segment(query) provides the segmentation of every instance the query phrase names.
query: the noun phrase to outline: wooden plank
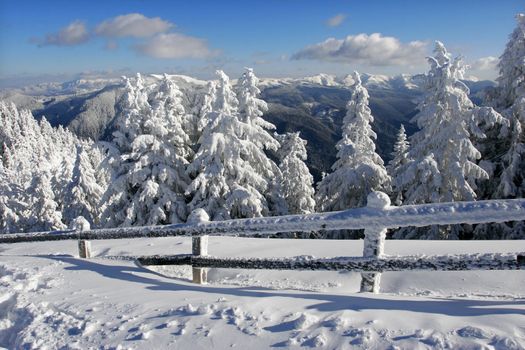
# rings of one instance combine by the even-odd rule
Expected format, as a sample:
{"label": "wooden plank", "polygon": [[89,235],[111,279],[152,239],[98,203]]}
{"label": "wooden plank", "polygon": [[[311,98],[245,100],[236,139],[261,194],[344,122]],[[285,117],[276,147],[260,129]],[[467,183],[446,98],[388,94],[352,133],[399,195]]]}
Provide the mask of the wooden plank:
{"label": "wooden plank", "polygon": [[261,218],[242,219],[201,223],[178,224],[161,226],[133,227],[91,230],[78,233],[72,230],[34,233],[10,234],[0,235],[0,243],[9,243],[79,239],[89,240],[143,238],[178,236],[214,235],[219,236],[257,236],[273,234],[280,232],[309,232],[318,230],[363,229],[376,227],[391,228],[408,226],[449,225],[447,224],[502,222],[517,220],[525,220],[525,199],[513,199],[470,202],[439,203],[394,207],[389,207],[385,209],[368,207],[336,212]]}
{"label": "wooden plank", "polygon": [[418,270],[447,271],[488,270],[518,270],[525,269],[525,252],[518,254],[514,253],[506,254],[468,254],[433,256],[415,256],[372,258],[344,258],[320,259],[299,257],[287,258],[236,258],[183,255],[135,257],[142,265],[173,265],[190,264],[195,267],[255,269],[298,270],[327,270],[365,272],[403,271]]}
{"label": "wooden plank", "polygon": [[192,264],[191,260],[192,256],[191,254],[181,254],[177,255],[154,255],[150,256],[128,257],[107,257],[112,258],[119,260],[119,258],[123,258],[123,260],[137,260],[140,264],[145,265],[190,265]]}

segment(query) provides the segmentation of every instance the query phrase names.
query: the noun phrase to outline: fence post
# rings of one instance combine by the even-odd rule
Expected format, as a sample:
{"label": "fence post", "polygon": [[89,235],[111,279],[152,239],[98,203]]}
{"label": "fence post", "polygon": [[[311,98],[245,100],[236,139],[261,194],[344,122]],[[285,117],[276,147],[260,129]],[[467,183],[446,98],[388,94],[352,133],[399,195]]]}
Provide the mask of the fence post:
{"label": "fence post", "polygon": [[[80,216],[71,221],[70,227],[74,230],[79,232],[86,231],[90,230],[90,224],[84,217]],[[87,240],[82,240],[79,235],[78,245],[79,255],[80,258],[91,258],[91,242]]]}
{"label": "fence post", "polygon": [[[206,256],[208,253],[208,236],[207,235],[201,236],[192,237],[192,256]],[[192,211],[188,218],[187,222],[194,224],[203,223],[209,221],[209,217],[204,209],[199,208]],[[192,279],[193,283],[202,284],[207,283],[207,276],[208,268],[200,268],[192,267]]]}
{"label": "fence post", "polygon": [[[363,257],[370,258],[372,257],[379,258],[384,254],[384,245],[387,229],[379,226],[372,226],[374,227],[365,228],[364,232],[365,236],[364,240]],[[366,292],[379,293],[381,273],[361,273],[361,281],[360,292]],[[367,198],[367,207],[377,209],[385,209],[389,207],[391,203],[389,197],[383,192],[376,191],[370,193]]]}

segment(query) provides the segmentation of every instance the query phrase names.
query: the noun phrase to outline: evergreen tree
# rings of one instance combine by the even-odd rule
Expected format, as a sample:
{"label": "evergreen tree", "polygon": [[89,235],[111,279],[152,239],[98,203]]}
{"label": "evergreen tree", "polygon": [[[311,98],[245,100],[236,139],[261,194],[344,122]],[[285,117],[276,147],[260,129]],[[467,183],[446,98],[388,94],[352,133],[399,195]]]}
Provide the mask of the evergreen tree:
{"label": "evergreen tree", "polygon": [[391,176],[392,180],[392,192],[393,204],[400,206],[403,202],[403,193],[401,185],[401,176],[400,176],[402,168],[408,163],[409,159],[408,157],[409,143],[407,140],[405,129],[403,124],[401,126],[398,133],[396,142],[394,145],[394,149],[392,153],[391,152],[392,158],[387,167],[387,173]]}
{"label": "evergreen tree", "polygon": [[109,225],[134,226],[176,223],[184,221],[187,215],[184,191],[189,181],[185,171],[187,160],[193,154],[189,144],[189,138],[183,127],[186,115],[181,100],[181,93],[175,84],[168,76],[164,76],[157,91],[153,93],[151,106],[148,101],[148,90],[139,74],[134,86],[127,79],[126,84],[125,104],[126,108],[118,123],[119,129],[114,135],[114,141],[120,152],[117,172],[118,176],[112,185],[109,203],[104,215]]}
{"label": "evergreen tree", "polygon": [[26,218],[27,204],[21,200],[24,193],[23,188],[13,183],[11,179],[12,175],[8,174],[9,170],[4,167],[4,162],[0,162],[0,233],[24,232],[27,228],[26,223]]}
{"label": "evergreen tree", "polygon": [[510,138],[508,138],[508,146],[507,150],[502,158],[502,164],[503,168],[495,195],[496,198],[511,198],[524,197],[525,191],[525,167],[523,167],[525,155],[525,136],[523,132],[523,126],[525,122],[525,17],[524,14],[517,15],[518,26],[513,32],[498,65],[500,72],[498,79],[498,97],[494,103],[496,106],[508,120],[511,127]]}
{"label": "evergreen tree", "polygon": [[313,178],[304,162],[307,158],[306,141],[300,138],[299,132],[295,133],[287,133],[281,142],[280,157],[280,162],[279,167],[281,171],[280,180],[280,187],[287,205],[289,214],[307,214],[315,211],[314,191],[313,184]]}
{"label": "evergreen tree", "polygon": [[369,107],[369,95],[367,89],[362,86],[359,74],[354,71],[353,78],[355,82],[351,99],[347,105],[347,112],[343,122],[343,136],[336,146],[338,150],[337,160],[332,167],[333,172],[328,175],[319,183],[316,198],[318,211],[333,211],[365,206],[367,195],[373,191],[389,191],[390,180],[381,158],[375,151],[375,145],[376,135],[370,125],[374,120]]}
{"label": "evergreen tree", "polygon": [[44,172],[35,176],[27,193],[28,200],[27,201],[30,205],[28,217],[29,227],[30,227],[29,231],[36,231],[34,232],[60,230],[67,228],[62,221],[62,214],[58,209],[58,205],[55,200],[55,196],[52,190],[50,176],[47,172]]}
{"label": "evergreen tree", "polygon": [[[495,179],[489,183],[485,184],[484,192],[485,198],[522,198],[525,194],[525,135],[523,131],[525,119],[525,15],[519,13],[516,17],[518,24],[512,33],[498,64],[499,70],[498,85],[495,96],[489,102],[500,111],[509,126],[509,132],[504,127],[501,132],[490,139],[486,146],[490,152],[490,159],[494,159],[488,168],[494,175]],[[474,231],[474,237],[478,239],[525,239],[525,226],[523,222],[499,223],[477,225]]]}
{"label": "evergreen tree", "polygon": [[[90,144],[90,142],[82,141],[69,131],[61,127],[53,128],[44,117],[38,122],[28,110],[18,110],[14,104],[7,104],[0,101],[0,115],[3,125],[0,135],[2,142],[2,164],[4,169],[0,189],[0,195],[3,207],[0,216],[0,225],[6,231],[27,231],[42,230],[48,227],[60,228],[61,219],[53,218],[55,212],[59,212],[63,209],[64,198],[67,193],[67,185],[70,181],[74,158],[70,156],[75,153],[75,145],[82,143]],[[41,211],[48,215],[48,219],[39,219],[32,216]],[[39,178],[43,181],[39,186],[35,179]],[[51,188],[47,189],[48,181]],[[39,198],[44,195],[48,197]]]}
{"label": "evergreen tree", "polygon": [[64,219],[67,225],[80,216],[84,217],[90,224],[91,226],[98,225],[98,221],[100,213],[100,202],[105,189],[97,182],[96,171],[86,151],[80,144],[77,148],[77,152],[71,181],[67,187],[68,194],[65,198]]}
{"label": "evergreen tree", "polygon": [[[480,125],[487,127],[492,126],[501,121],[501,116],[491,108],[483,107],[475,107],[468,97],[469,91],[465,84],[460,81],[463,77],[464,67],[460,59],[453,59],[442,43],[437,42],[434,51],[435,56],[428,58],[431,68],[426,78],[426,93],[423,100],[418,107],[419,112],[413,119],[421,130],[414,134],[411,139],[410,160],[402,170],[401,179],[396,185],[404,190],[404,204],[412,204],[472,200],[476,198],[477,181],[489,178],[487,172],[475,163],[482,156],[470,138],[484,138],[485,136]],[[419,237],[430,238],[459,238],[462,233],[459,225],[449,229],[434,226],[429,229],[402,230],[395,235],[407,238]]]}
{"label": "evergreen tree", "polygon": [[[222,220],[231,218],[254,217],[267,215],[269,211],[267,201],[264,195],[268,188],[270,178],[277,167],[266,155],[262,147],[270,147],[271,138],[264,129],[248,122],[244,122],[239,119],[239,103],[228,78],[222,71],[218,71],[218,82],[209,86],[209,95],[204,99],[211,102],[213,107],[201,120],[200,124],[203,128],[199,142],[200,146],[194,160],[188,168],[193,180],[185,193],[193,198],[189,205],[190,212],[200,207],[206,211],[213,220]],[[254,99],[253,96],[245,99],[246,104],[253,103]]]}

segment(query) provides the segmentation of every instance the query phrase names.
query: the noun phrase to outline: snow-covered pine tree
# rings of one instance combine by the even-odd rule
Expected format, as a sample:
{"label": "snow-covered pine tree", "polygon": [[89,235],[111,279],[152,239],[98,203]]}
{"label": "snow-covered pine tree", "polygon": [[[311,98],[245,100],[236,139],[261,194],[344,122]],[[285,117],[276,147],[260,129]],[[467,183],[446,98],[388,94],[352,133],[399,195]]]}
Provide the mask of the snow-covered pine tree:
{"label": "snow-covered pine tree", "polygon": [[31,185],[26,192],[27,202],[30,207],[27,215],[27,219],[29,223],[29,231],[37,232],[44,231],[49,231],[65,229],[66,227],[62,221],[62,214],[58,209],[58,205],[55,200],[55,196],[52,190],[51,181],[51,176],[46,172],[42,172],[34,177]]}
{"label": "snow-covered pine tree", "polygon": [[[107,163],[112,169],[113,178],[110,181],[110,185],[104,195],[102,200],[103,206],[103,212],[101,216],[102,225],[106,227],[115,227],[123,225],[130,225],[128,217],[128,208],[132,200],[133,190],[129,188],[128,174],[132,169],[134,163],[128,158],[132,150],[132,144],[136,137],[141,134],[141,121],[144,115],[149,115],[151,108],[148,102],[148,97],[144,85],[144,81],[138,72],[134,81],[124,76],[124,92],[120,104],[121,113],[116,119],[114,127],[112,147],[108,148],[110,155]],[[129,216],[133,216],[131,212]]]}
{"label": "snow-covered pine tree", "polygon": [[82,216],[89,222],[91,227],[95,226],[99,224],[100,206],[100,201],[105,189],[98,183],[95,169],[89,157],[88,153],[83,145],[77,146],[76,159],[73,170],[71,181],[67,187],[67,194],[64,199],[65,205],[63,210],[65,223],[68,227],[77,217]]}
{"label": "snow-covered pine tree", "polygon": [[[182,126],[186,115],[181,102],[181,93],[173,81],[166,75],[153,95],[151,106],[148,102],[147,90],[139,75],[134,86],[127,79],[125,100],[126,110],[119,120],[119,131],[115,133],[115,143],[120,149],[120,170],[117,171],[118,177],[112,186],[114,205],[109,205],[106,209],[105,217],[114,216],[116,222],[108,221],[110,225],[135,226],[175,223],[184,221],[187,215],[184,191],[189,181],[186,172],[187,158],[191,157],[192,153],[189,143],[189,138]],[[119,194],[122,190],[126,194]]]}
{"label": "snow-covered pine tree", "polygon": [[208,121],[206,117],[212,110],[215,103],[217,85],[217,81],[209,81],[206,86],[203,93],[197,95],[195,105],[192,110],[192,114],[194,117],[194,130],[191,134],[192,145],[196,146],[199,144],[199,140],[202,135],[202,133],[205,128]]}
{"label": "snow-covered pine tree", "polygon": [[14,104],[6,104],[0,101],[0,117],[4,126],[0,132],[0,138],[3,142],[2,155],[2,160],[5,171],[3,185],[0,189],[0,196],[5,196],[10,198],[3,202],[5,206],[19,217],[17,224],[17,230],[21,231],[36,230],[30,226],[35,220],[28,208],[38,202],[38,195],[35,191],[34,179],[43,174],[50,181],[53,200],[57,206],[54,210],[58,211],[62,210],[67,184],[70,180],[74,159],[71,155],[75,153],[75,145],[81,143],[78,137],[62,127],[53,128],[44,117],[38,122],[28,110],[18,110]]}
{"label": "snow-covered pine tree", "polygon": [[392,197],[394,205],[401,205],[403,201],[403,193],[401,185],[401,178],[400,176],[402,168],[408,163],[409,159],[408,157],[409,143],[407,140],[405,129],[403,123],[399,130],[393,152],[391,153],[392,159],[387,166],[387,171],[390,176],[392,180]]}
{"label": "snow-covered pine tree", "polygon": [[390,178],[384,166],[383,160],[375,151],[376,134],[372,129],[371,124],[374,120],[369,107],[369,93],[361,83],[360,75],[355,71],[352,76],[355,82],[351,98],[347,105],[347,112],[343,121],[342,132],[342,138],[335,147],[338,149],[337,160],[332,167],[333,172],[328,175],[319,183],[316,198],[317,207],[318,211],[332,211],[365,206],[367,195],[373,191],[382,191],[389,192],[390,184]]}
{"label": "snow-covered pine tree", "polygon": [[13,175],[9,174],[9,170],[4,167],[4,160],[0,164],[0,233],[24,232],[27,228],[25,211],[27,210],[27,204],[21,200],[25,190],[11,180]]}
{"label": "snow-covered pine tree", "polygon": [[286,202],[289,214],[307,214],[315,211],[315,207],[313,181],[313,177],[305,163],[307,157],[306,144],[306,140],[301,139],[299,132],[283,134],[279,153],[281,174],[279,177],[280,186],[284,198]]}
{"label": "snow-covered pine tree", "polygon": [[[488,167],[494,175],[494,179],[484,185],[484,194],[485,198],[520,198],[525,196],[525,135],[523,131],[525,119],[525,14],[517,14],[516,19],[518,24],[512,33],[498,64],[499,70],[498,85],[494,94],[488,102],[500,112],[509,126],[509,131],[489,138],[486,143],[486,148],[489,152],[491,162]],[[474,238],[481,239],[525,239],[525,226],[522,221],[513,223],[477,225],[474,231]]]}
{"label": "snow-covered pine tree", "polygon": [[498,97],[494,104],[510,122],[511,130],[508,148],[502,158],[503,168],[494,198],[511,198],[524,197],[525,193],[525,161],[525,135],[523,131],[525,123],[525,14],[518,14],[516,17],[518,25],[511,35],[504,52],[500,58],[499,66],[500,74],[497,79],[498,85]]}
{"label": "snow-covered pine tree", "polygon": [[252,165],[255,171],[267,180],[268,186],[264,193],[269,208],[270,214],[275,214],[282,211],[282,204],[280,200],[275,197],[275,192],[278,187],[274,180],[281,177],[280,169],[272,160],[265,156],[264,151],[270,150],[275,151],[279,150],[280,144],[276,137],[268,132],[277,128],[271,123],[261,118],[268,109],[267,103],[259,97],[261,90],[258,88],[259,80],[254,73],[252,68],[245,68],[245,71],[238,82],[237,93],[239,104],[239,117],[242,122],[248,124],[249,128],[247,128],[244,134],[240,136],[243,140],[254,143],[259,150],[258,156],[260,161]]}
{"label": "snow-covered pine tree", "polygon": [[[212,103],[211,111],[205,114],[200,123],[203,127],[202,134],[199,140],[200,146],[194,160],[190,165],[189,170],[193,180],[186,192],[192,199],[189,205],[190,212],[201,207],[207,212],[212,220],[222,220],[232,218],[254,217],[267,215],[269,211],[267,201],[264,195],[268,187],[268,179],[272,177],[277,166],[267,157],[262,148],[277,144],[260,125],[243,122],[239,119],[239,102],[227,76],[223,71],[217,71],[218,83],[210,85],[209,90],[210,95],[205,98]],[[249,94],[244,103],[253,103],[255,97]],[[258,109],[253,109],[253,115],[252,119],[256,119]]]}
{"label": "snow-covered pine tree", "polygon": [[[476,196],[477,181],[488,178],[487,172],[475,163],[482,156],[471,140],[473,138],[481,139],[485,136],[480,126],[489,127],[501,121],[501,116],[490,107],[475,107],[468,97],[469,89],[459,80],[463,78],[464,66],[459,58],[453,59],[441,42],[436,42],[434,57],[429,57],[430,70],[426,77],[426,92],[423,100],[418,107],[419,112],[413,119],[421,129],[411,137],[410,160],[402,170],[401,181],[396,184],[404,190],[404,204],[474,200]],[[397,231],[395,237],[412,238],[418,237],[432,239],[444,238],[457,239],[461,234],[461,229],[458,225],[451,229],[434,226],[430,228]]]}

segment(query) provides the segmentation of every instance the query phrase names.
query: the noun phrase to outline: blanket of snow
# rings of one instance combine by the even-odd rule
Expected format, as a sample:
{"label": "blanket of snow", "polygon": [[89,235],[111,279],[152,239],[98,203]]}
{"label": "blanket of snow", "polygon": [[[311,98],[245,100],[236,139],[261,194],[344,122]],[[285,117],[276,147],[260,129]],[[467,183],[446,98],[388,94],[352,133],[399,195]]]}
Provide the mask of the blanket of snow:
{"label": "blanket of snow", "polygon": [[[381,295],[358,293],[360,278],[356,273],[319,271],[209,270],[209,285],[195,285],[190,282],[191,268],[184,266],[166,266],[147,269],[129,261],[106,259],[108,255],[178,254],[191,252],[191,237],[92,241],[94,258],[87,260],[77,258],[76,241],[6,244],[0,245],[0,346],[9,349],[167,349],[218,349],[317,348],[340,349],[435,349],[450,348],[473,349],[525,349],[525,271],[421,272],[386,273],[382,274]],[[219,256],[287,257],[302,255],[322,257],[361,256],[363,241],[298,240],[210,237],[209,254]],[[500,253],[525,251],[525,241],[386,241],[386,254],[412,255],[417,254]]]}

